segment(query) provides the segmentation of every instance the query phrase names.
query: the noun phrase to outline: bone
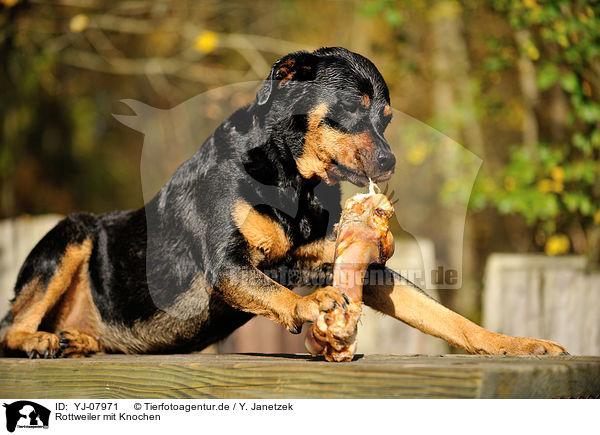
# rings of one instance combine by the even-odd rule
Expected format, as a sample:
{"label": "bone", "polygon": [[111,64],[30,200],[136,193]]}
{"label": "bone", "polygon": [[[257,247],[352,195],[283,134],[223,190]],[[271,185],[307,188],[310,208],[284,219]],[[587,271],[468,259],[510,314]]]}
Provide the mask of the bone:
{"label": "bone", "polygon": [[356,350],[356,336],[362,309],[362,292],[363,282],[369,265],[375,263],[384,264],[393,254],[393,237],[389,229],[389,221],[394,212],[392,204],[385,195],[374,192],[372,183],[370,193],[355,195],[346,201],[340,220],[337,225],[336,244],[333,275],[333,285],[344,293],[349,301],[346,308],[336,307],[328,312],[321,312],[313,325],[309,328],[305,341],[306,348],[313,355],[323,355],[327,361],[351,361]]}

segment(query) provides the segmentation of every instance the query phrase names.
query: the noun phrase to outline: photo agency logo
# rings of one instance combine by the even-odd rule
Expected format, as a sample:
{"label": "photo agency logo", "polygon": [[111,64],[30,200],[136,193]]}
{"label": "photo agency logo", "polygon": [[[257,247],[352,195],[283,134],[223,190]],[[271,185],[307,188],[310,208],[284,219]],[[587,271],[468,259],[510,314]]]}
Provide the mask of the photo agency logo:
{"label": "photo agency logo", "polygon": [[51,411],[43,406],[34,402],[24,400],[11,403],[12,404],[2,404],[5,408],[6,422],[7,431],[12,433],[17,429],[47,429],[49,426],[49,420]]}
{"label": "photo agency logo", "polygon": [[[140,168],[143,196],[146,204],[147,238],[146,272],[150,293],[156,306],[177,318],[189,315],[181,296],[172,292],[178,288],[206,288],[215,284],[222,259],[232,255],[231,238],[226,232],[224,213],[259,249],[255,264],[277,258],[295,242],[288,237],[316,239],[314,232],[331,233],[339,218],[342,204],[355,193],[364,193],[371,177],[394,205],[395,214],[390,222],[395,241],[395,253],[386,265],[424,290],[460,289],[462,284],[463,238],[468,204],[474,182],[482,162],[476,155],[430,126],[388,106],[385,110],[392,113],[394,119],[387,128],[374,119],[370,126],[371,136],[358,134],[344,127],[349,117],[358,117],[365,107],[348,107],[320,96],[322,90],[309,82],[286,82],[284,86],[296,86],[299,97],[260,105],[261,94],[266,82],[237,83],[209,90],[165,111],[134,100],[121,100],[133,111],[134,115],[112,115],[120,122],[144,135]],[[306,265],[278,264],[272,260],[264,274],[287,286],[323,284],[328,279],[326,270],[303,269]],[[318,228],[312,224],[316,218],[305,212],[309,205],[301,203],[297,187],[286,178],[290,171],[323,171],[307,198],[322,207]],[[186,272],[180,258],[190,259],[205,272],[203,276],[193,276],[193,282],[173,282],[173,271]],[[377,140],[395,155],[395,171],[377,169],[373,162],[377,160]],[[367,274],[367,279],[384,280],[390,278],[378,271]],[[209,291],[197,291],[196,299],[209,298]],[[166,247],[182,251],[177,255],[165,255]],[[283,230],[272,222],[283,222],[294,230]],[[257,272],[240,268],[240,276]],[[274,84],[272,93],[278,91],[282,84]],[[324,159],[329,159],[326,169],[320,166]]]}

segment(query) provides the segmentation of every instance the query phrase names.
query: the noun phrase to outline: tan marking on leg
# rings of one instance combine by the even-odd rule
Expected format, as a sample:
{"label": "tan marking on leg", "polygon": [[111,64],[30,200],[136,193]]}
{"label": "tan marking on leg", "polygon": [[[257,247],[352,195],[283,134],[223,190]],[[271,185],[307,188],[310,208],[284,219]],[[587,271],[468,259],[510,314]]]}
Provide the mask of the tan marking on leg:
{"label": "tan marking on leg", "polygon": [[55,306],[68,289],[83,263],[89,258],[92,248],[92,243],[89,238],[80,244],[68,246],[54,274],[45,289],[42,289],[38,278],[38,284],[26,289],[22,302],[20,294],[13,305],[12,313],[14,319],[6,334],[2,339],[2,345],[8,349],[28,351],[35,350],[42,354],[45,352],[44,345],[47,349],[54,350],[58,342],[56,335],[44,332],[36,332],[45,317]]}
{"label": "tan marking on leg", "polygon": [[250,246],[264,254],[265,258],[272,260],[278,259],[284,257],[290,248],[291,244],[283,228],[279,224],[269,217],[260,213],[248,203],[244,201],[238,201],[233,208],[232,215],[234,222]]}
{"label": "tan marking on leg", "polygon": [[41,300],[43,293],[40,288],[41,284],[41,277],[36,277],[28,283],[23,286],[18,296],[12,304],[11,306],[11,310],[13,318],[29,306]]}
{"label": "tan marking on leg", "polygon": [[76,330],[88,335],[98,341],[98,325],[100,321],[100,317],[94,304],[89,283],[89,259],[86,259],[81,265],[78,271],[74,276],[72,281],[68,289],[63,296],[56,308],[55,318],[51,329],[58,332],[66,330]]}
{"label": "tan marking on leg", "polygon": [[297,326],[299,321],[294,314],[294,309],[297,302],[301,297],[290,290],[274,281],[256,268],[250,268],[237,274],[232,273],[222,278],[218,286],[218,292],[228,304],[243,311],[266,317],[291,329]]}
{"label": "tan marking on leg", "polygon": [[387,105],[384,107],[383,114],[386,118],[392,114],[392,110],[390,106],[388,105]]}
{"label": "tan marking on leg", "polygon": [[558,355],[567,351],[558,344],[549,341],[529,338],[512,337],[488,331],[440,304],[413,286],[405,282],[396,282],[395,285],[364,286],[364,302],[376,310],[394,317],[426,333],[443,339],[453,346],[462,348],[473,354],[517,355],[522,354],[547,354]]}
{"label": "tan marking on leg", "polygon": [[324,287],[307,296],[302,297],[285,287],[272,280],[257,269],[253,269],[243,273],[229,275],[219,283],[219,292],[227,303],[241,310],[266,317],[284,326],[289,330],[299,330],[303,323],[316,320],[320,311],[328,311],[334,308],[334,303],[341,305],[345,303],[342,292],[333,287]]}
{"label": "tan marking on leg", "polygon": [[333,262],[335,253],[335,239],[325,238],[300,246],[292,252],[292,256],[296,259],[304,263],[309,267],[315,267],[320,265],[323,263],[329,263]]}

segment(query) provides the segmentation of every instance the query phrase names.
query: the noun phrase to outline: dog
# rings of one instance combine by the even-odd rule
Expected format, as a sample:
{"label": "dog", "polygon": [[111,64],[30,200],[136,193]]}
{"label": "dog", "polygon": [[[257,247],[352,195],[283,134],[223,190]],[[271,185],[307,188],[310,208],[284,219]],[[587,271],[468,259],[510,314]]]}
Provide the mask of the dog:
{"label": "dog", "polygon": [[[291,333],[299,333],[304,323],[314,321],[320,312],[346,305],[345,294],[330,285],[334,247],[332,229],[341,212],[339,182],[343,180],[364,187],[370,178],[378,183],[389,179],[394,171],[395,157],[383,134],[392,116],[388,87],[374,64],[363,56],[338,47],[291,53],[276,61],[252,103],[234,112],[175,173],[153,199],[138,210],[112,212],[96,216],[84,213],[71,214],[60,222],[35,246],[20,269],[10,311],[2,323],[1,347],[7,355],[27,355],[31,358],[80,357],[99,352],[143,353],[169,353],[197,351],[222,339],[255,315],[262,315],[286,327]],[[502,355],[567,353],[562,346],[547,340],[512,337],[490,332],[439,304],[396,272],[380,266],[386,276],[385,283],[364,283],[364,304],[472,353]],[[326,277],[311,295],[298,296],[276,271],[284,269],[310,276]]]}

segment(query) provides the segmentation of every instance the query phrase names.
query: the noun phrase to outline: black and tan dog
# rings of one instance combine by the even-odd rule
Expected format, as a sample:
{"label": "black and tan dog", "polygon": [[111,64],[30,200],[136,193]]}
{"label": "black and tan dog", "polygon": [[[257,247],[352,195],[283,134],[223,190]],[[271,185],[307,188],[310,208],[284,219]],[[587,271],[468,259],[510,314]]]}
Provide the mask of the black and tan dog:
{"label": "black and tan dog", "polygon": [[[276,62],[253,103],[237,111],[218,128],[145,207],[138,210],[108,213],[103,215],[73,214],[64,219],[35,246],[19,272],[11,311],[3,322],[2,348],[7,352],[35,357],[84,356],[98,351],[136,353],[179,352],[201,349],[225,337],[256,314],[268,317],[296,334],[322,310],[345,305],[344,294],[327,284],[303,298],[289,289],[291,283],[263,273],[282,268],[330,276],[333,246],[328,237],[340,214],[340,179],[363,186],[369,178],[385,182],[393,172],[395,159],[383,134],[392,116],[387,86],[375,66],[368,59],[341,48],[323,48],[311,53],[295,52]],[[562,354],[566,350],[551,341],[507,336],[489,332],[439,304],[396,273],[386,269],[390,284],[365,283],[364,301],[369,306],[472,353],[499,354]]]}

